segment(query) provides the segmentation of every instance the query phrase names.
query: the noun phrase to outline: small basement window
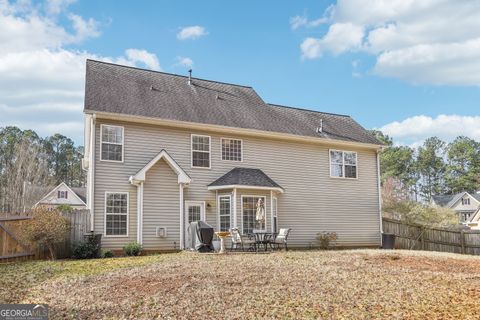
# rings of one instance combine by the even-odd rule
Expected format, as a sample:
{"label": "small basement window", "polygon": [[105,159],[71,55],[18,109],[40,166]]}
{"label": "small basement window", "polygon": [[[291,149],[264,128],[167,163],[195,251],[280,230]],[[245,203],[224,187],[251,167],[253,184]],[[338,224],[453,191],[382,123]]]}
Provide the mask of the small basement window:
{"label": "small basement window", "polygon": [[330,177],[353,179],[357,179],[357,153],[355,152],[334,150],[330,150]]}

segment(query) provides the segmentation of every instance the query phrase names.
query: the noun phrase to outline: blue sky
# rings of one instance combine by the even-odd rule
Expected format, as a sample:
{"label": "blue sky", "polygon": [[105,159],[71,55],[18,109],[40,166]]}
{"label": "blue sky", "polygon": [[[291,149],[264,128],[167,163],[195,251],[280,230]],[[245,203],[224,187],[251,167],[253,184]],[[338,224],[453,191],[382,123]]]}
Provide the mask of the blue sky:
{"label": "blue sky", "polygon": [[366,128],[383,128],[400,143],[416,145],[429,135],[438,135],[448,141],[459,135],[467,135],[480,140],[480,7],[478,2],[436,1],[377,1],[377,7],[361,0],[345,1],[207,1],[81,1],[65,0],[8,2],[0,0],[0,85],[4,85],[0,92],[0,126],[15,125],[37,129],[43,136],[59,130],[82,144],[83,62],[85,57],[185,74],[192,63],[193,76],[252,86],[265,101],[269,102],[351,115]]}

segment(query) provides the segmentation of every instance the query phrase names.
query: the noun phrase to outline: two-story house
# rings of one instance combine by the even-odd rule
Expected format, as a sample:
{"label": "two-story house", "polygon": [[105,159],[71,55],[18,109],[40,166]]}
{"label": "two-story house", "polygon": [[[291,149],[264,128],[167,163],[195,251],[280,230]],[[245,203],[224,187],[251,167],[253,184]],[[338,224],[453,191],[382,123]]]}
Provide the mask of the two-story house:
{"label": "two-story house", "polygon": [[[381,228],[378,154],[381,144],[349,116],[314,111],[265,103],[251,87],[206,80],[88,60],[86,70],[85,115],[85,151],[84,168],[88,170],[87,205],[91,213],[91,231],[103,234],[102,246],[111,249],[119,249],[128,242],[138,241],[147,250],[157,251],[186,248],[188,223],[202,219],[219,231],[237,227],[244,235],[256,229],[274,231],[282,227],[292,228],[289,244],[304,248],[314,243],[318,232],[333,231],[338,234],[338,244],[342,246],[379,246],[381,242]],[[266,215],[260,221],[256,214],[260,202]]]}
{"label": "two-story house", "polygon": [[458,215],[459,219],[459,223],[468,223],[472,219],[474,214],[480,207],[480,194],[478,193],[461,192],[456,194],[438,195],[432,196],[431,204],[434,205],[449,208],[455,211]]}

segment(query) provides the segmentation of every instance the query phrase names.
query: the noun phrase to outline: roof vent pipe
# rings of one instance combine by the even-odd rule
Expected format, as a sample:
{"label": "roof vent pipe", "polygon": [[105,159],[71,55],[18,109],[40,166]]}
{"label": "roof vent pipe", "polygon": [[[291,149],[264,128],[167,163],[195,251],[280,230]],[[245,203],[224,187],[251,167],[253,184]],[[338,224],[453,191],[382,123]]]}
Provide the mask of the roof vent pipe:
{"label": "roof vent pipe", "polygon": [[318,128],[317,126],[317,133],[322,133],[323,131],[323,119],[320,119],[320,123]]}
{"label": "roof vent pipe", "polygon": [[190,86],[192,83],[192,76],[191,78],[192,73],[192,69],[189,69],[188,72],[189,72],[188,83]]}

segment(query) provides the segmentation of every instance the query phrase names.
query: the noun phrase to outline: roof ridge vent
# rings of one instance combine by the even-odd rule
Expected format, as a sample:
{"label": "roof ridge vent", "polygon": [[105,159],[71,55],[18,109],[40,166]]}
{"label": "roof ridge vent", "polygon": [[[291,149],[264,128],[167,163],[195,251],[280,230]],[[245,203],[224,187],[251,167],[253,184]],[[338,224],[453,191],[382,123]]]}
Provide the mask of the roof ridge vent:
{"label": "roof ridge vent", "polygon": [[319,133],[323,133],[323,119],[320,119],[320,121],[319,125],[316,129],[316,132]]}

